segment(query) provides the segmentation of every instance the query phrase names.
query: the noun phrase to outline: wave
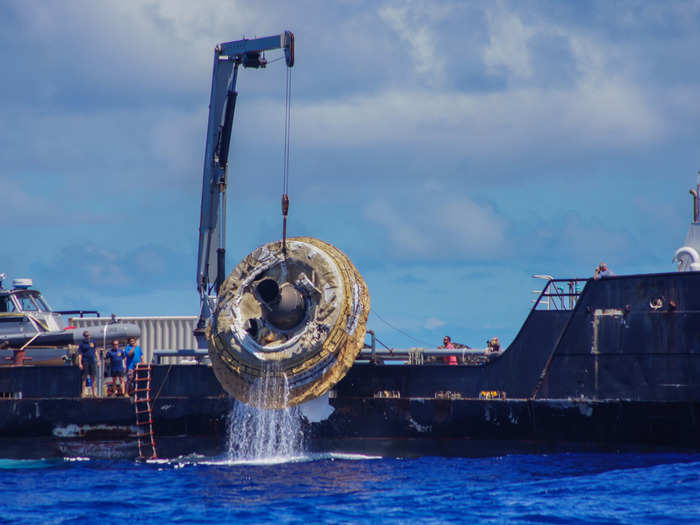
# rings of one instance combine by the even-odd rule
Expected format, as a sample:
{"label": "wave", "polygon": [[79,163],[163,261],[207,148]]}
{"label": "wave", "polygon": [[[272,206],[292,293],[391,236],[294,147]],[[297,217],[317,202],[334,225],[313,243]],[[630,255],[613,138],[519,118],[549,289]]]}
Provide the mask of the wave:
{"label": "wave", "polygon": [[287,464],[316,462],[319,461],[358,461],[382,459],[382,456],[375,456],[359,454],[328,452],[330,453],[303,453],[295,455],[246,458],[241,458],[217,457],[213,458],[197,455],[182,456],[177,458],[167,459],[162,458],[147,460],[146,464],[153,464],[174,465],[177,469],[186,466],[202,465],[213,466],[229,466],[233,467],[246,466],[269,466]]}
{"label": "wave", "polygon": [[0,458],[0,470],[9,470],[32,469],[50,468],[62,465],[65,460],[56,458],[50,459],[18,459]]}

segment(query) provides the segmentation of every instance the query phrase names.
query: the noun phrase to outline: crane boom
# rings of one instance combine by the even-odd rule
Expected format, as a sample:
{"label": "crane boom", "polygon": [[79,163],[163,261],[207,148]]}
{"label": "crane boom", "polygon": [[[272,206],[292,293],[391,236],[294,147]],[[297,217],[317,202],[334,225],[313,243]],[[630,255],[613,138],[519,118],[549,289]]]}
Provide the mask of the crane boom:
{"label": "crane boom", "polygon": [[239,64],[246,68],[264,68],[268,62],[260,55],[266,50],[283,49],[287,66],[292,67],[294,63],[294,36],[292,32],[286,31],[278,35],[254,39],[246,39],[218,44],[215,49],[212,82],[204,162],[199,234],[199,245],[196,281],[201,303],[199,324],[195,333],[202,331],[207,318],[211,316],[219,288],[225,277],[225,235],[227,170],[231,133],[237,95],[236,86]]}

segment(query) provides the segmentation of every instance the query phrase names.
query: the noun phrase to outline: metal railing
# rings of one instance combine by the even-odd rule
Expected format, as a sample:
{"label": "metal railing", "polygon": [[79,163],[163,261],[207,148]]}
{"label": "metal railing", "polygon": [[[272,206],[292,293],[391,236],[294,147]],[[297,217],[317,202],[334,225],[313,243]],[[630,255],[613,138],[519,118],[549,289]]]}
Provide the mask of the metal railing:
{"label": "metal railing", "polygon": [[[119,316],[118,321],[137,325],[142,333],[138,342],[142,350],[143,362],[151,362],[154,350],[167,350],[194,349],[198,348],[197,341],[192,334],[197,322],[198,316],[131,316],[123,317]],[[80,328],[89,329],[111,322],[110,316],[98,318],[92,317],[70,317],[70,324]],[[165,364],[173,364],[179,361],[180,357],[174,356],[164,356],[161,361]]]}
{"label": "metal railing", "polygon": [[[208,355],[208,350],[204,349],[157,349],[152,352],[152,362],[159,365],[162,364],[162,359],[170,357],[185,358],[189,358],[189,362],[195,362],[198,364],[206,364],[210,363]],[[182,364],[182,360],[178,360],[178,364]]]}
{"label": "metal railing", "polygon": [[370,344],[365,344],[355,359],[355,363],[370,363],[379,365],[388,364],[409,364],[418,365],[443,363],[445,358],[453,356],[457,359],[457,364],[464,366],[482,366],[501,356],[505,351],[501,349],[495,350],[489,347],[481,349],[467,348],[455,348],[451,349],[439,348],[427,348],[417,347],[405,349],[397,348],[376,348],[377,339],[373,330],[368,330],[367,334],[370,338]]}
{"label": "metal railing", "polygon": [[93,310],[59,310],[52,312],[63,315],[73,315],[77,314],[81,318],[89,314],[94,315],[99,318],[101,317],[99,311]]}
{"label": "metal railing", "polygon": [[574,310],[579,297],[589,279],[556,279],[548,275],[535,274],[531,277],[538,279],[543,279],[547,281],[545,287],[541,290],[534,290],[531,292],[538,295],[537,299],[533,300],[534,304],[533,309],[542,310]]}
{"label": "metal railing", "polygon": [[469,365],[478,365],[485,364],[502,355],[504,350],[476,349],[457,349],[423,348],[415,347],[417,348],[401,349],[396,348],[388,349],[381,348],[369,349],[363,349],[356,358],[356,362],[373,362],[379,364],[389,360],[393,363],[414,364],[421,364],[429,362],[425,358],[448,358],[452,356],[456,357],[460,364]]}

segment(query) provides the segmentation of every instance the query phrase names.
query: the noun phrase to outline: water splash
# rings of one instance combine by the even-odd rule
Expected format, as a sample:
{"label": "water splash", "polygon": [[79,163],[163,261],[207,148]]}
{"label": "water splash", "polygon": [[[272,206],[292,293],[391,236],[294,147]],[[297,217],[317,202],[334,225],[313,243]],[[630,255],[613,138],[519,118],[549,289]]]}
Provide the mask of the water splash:
{"label": "water splash", "polygon": [[[251,393],[251,405],[236,401],[229,418],[228,445],[228,457],[230,461],[243,460],[263,460],[279,458],[289,459],[303,455],[303,441],[302,416],[298,407],[288,407],[289,385],[286,376],[275,374],[273,369],[269,369],[255,384]],[[267,401],[279,395],[283,395],[284,409],[264,409],[255,407],[270,405]]]}

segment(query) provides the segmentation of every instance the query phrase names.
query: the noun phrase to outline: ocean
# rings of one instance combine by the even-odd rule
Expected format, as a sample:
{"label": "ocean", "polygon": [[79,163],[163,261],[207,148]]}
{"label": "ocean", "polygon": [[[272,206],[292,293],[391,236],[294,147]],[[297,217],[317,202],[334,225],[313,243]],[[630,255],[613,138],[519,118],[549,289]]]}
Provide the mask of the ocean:
{"label": "ocean", "polygon": [[100,524],[159,523],[296,523],[308,525],[319,523],[616,523],[700,523],[700,454],[649,454],[580,453],[517,455],[483,458],[386,458],[339,454],[303,454],[249,461],[191,456],[145,462],[79,458],[32,460],[0,460],[0,523]]}

